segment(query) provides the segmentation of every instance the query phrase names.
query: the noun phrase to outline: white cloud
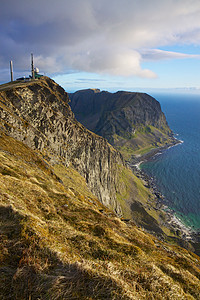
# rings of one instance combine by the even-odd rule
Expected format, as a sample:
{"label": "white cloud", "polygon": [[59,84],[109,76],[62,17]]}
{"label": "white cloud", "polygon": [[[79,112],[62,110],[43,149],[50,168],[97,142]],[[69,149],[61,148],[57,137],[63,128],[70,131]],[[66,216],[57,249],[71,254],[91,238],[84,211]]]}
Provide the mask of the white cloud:
{"label": "white cloud", "polygon": [[28,0],[20,0],[16,1],[8,0],[0,2],[0,25],[3,29],[0,34],[1,54],[0,67],[5,69],[10,59],[13,59],[18,69],[28,68],[29,64],[29,54],[33,52],[40,69],[47,72],[68,72],[73,69],[78,70],[127,76],[132,75],[151,78],[157,76],[150,70],[142,69],[141,62],[145,60],[184,58],[197,58],[197,56],[158,50],[166,45],[190,43],[200,45],[200,0],[194,0],[98,0]]}
{"label": "white cloud", "polygon": [[176,52],[170,51],[166,51],[158,49],[144,49],[139,51],[144,61],[145,60],[152,61],[157,60],[174,59],[180,59],[191,58],[195,58],[200,59],[200,55],[187,54],[183,53]]}
{"label": "white cloud", "polygon": [[113,75],[120,75],[125,76],[136,75],[142,77],[147,77],[154,78],[156,75],[149,70],[143,70],[140,65],[141,55],[137,51],[118,48],[117,49],[113,49],[109,47],[105,47],[99,48],[97,49],[95,48],[87,52],[80,52],[76,53],[73,57],[72,68],[82,71],[94,72],[94,71],[101,74],[105,73]]}

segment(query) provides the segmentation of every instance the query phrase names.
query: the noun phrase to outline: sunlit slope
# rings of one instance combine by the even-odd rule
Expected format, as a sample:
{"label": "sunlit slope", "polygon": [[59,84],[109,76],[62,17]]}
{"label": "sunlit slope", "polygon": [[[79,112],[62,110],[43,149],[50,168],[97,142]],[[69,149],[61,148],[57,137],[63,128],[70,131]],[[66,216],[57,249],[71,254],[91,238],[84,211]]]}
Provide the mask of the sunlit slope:
{"label": "sunlit slope", "polygon": [[84,179],[72,167],[54,166],[44,160],[40,153],[34,151],[23,144],[1,133],[0,142],[0,225],[1,242],[0,261],[0,299],[162,299],[200,299],[200,259],[195,255],[181,248],[165,244],[145,232],[130,222],[126,223],[120,220],[115,214],[100,203],[97,199],[88,189]]}

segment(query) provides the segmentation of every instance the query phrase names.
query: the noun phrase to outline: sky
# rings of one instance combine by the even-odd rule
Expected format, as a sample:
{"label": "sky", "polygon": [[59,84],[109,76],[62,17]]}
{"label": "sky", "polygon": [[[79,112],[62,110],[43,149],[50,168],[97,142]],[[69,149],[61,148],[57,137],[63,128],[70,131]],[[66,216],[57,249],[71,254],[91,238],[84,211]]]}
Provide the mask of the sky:
{"label": "sky", "polygon": [[87,0],[0,0],[0,83],[10,82],[9,61],[13,60],[14,72],[14,78],[30,75],[30,54],[34,53],[34,64],[40,69],[40,73],[52,78],[69,92],[73,92],[80,89],[89,88],[98,88],[109,91],[126,90],[135,91],[158,90],[168,91],[172,90],[194,92],[200,92],[200,0]]}

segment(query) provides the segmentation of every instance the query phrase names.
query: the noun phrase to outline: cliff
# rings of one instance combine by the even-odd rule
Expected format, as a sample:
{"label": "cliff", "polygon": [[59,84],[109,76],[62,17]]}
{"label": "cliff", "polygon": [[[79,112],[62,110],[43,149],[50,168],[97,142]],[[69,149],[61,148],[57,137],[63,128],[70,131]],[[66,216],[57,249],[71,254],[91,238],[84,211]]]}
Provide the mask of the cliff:
{"label": "cliff", "polygon": [[[165,214],[154,207],[154,198],[148,189],[126,166],[120,154],[109,145],[106,140],[93,134],[76,121],[68,103],[68,96],[61,87],[48,78],[24,83],[16,83],[0,86],[0,299],[7,299],[126,299],[199,299],[200,260],[197,255],[180,247],[168,244],[149,234],[146,230],[153,231],[164,238],[164,232],[169,233],[173,241],[177,240],[175,233],[163,225]],[[113,210],[128,216],[133,219],[119,218]],[[142,224],[139,228],[135,223]],[[109,207],[103,206],[102,201]]]}
{"label": "cliff", "polygon": [[102,138],[87,130],[84,126],[77,122],[68,104],[69,99],[67,93],[58,85],[48,78],[44,78],[38,81],[22,84],[19,86],[11,88],[6,88],[0,92],[0,107],[1,129],[8,134],[32,148],[41,151],[49,160],[55,164],[61,162],[67,166],[72,165],[86,180],[91,191],[106,205],[110,207],[121,215],[121,210],[116,199],[116,189],[117,181],[115,169],[116,164],[124,166],[124,162],[120,154],[113,148]]}
{"label": "cliff", "polygon": [[90,89],[86,90],[81,90],[69,95],[71,101],[70,105],[76,117],[84,126],[107,139],[114,147],[121,151],[125,158],[129,160],[135,156],[143,154],[153,149],[174,143],[172,132],[168,125],[164,114],[161,109],[159,102],[148,94],[120,91],[116,93],[111,93],[103,91]]}

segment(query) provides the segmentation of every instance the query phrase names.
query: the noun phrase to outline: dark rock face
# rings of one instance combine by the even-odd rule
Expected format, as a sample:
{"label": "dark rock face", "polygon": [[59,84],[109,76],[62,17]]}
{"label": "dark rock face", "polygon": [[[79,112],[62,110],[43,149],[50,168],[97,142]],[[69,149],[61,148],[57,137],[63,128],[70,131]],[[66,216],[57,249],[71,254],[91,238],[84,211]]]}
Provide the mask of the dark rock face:
{"label": "dark rock face", "polygon": [[[112,132],[114,133],[126,130],[130,133],[135,128],[142,125],[146,126],[151,125],[163,130],[171,131],[168,126],[164,115],[161,110],[160,103],[155,99],[149,95],[144,93],[139,93],[119,91],[119,92],[113,94],[105,91],[101,92],[95,90],[89,89],[87,90],[81,90],[69,95],[71,102],[69,103],[78,120],[83,124],[87,126],[90,130],[102,132],[103,128],[109,124],[112,128]],[[92,116],[93,120],[91,121]]]}
{"label": "dark rock face", "polygon": [[115,135],[116,135],[124,139],[135,139],[135,133],[145,128],[146,133],[151,132],[150,126],[152,126],[160,131],[155,134],[154,132],[154,139],[150,140],[155,143],[158,137],[172,136],[172,133],[168,125],[165,117],[161,109],[159,102],[147,94],[143,93],[137,93],[120,91],[114,94],[104,91],[102,92],[90,89],[88,90],[81,90],[69,95],[71,101],[70,105],[77,119],[90,130],[106,138],[109,142],[115,146],[117,146],[115,139]]}
{"label": "dark rock face", "polygon": [[126,166],[120,153],[111,147],[104,138],[98,136],[89,131],[76,120],[68,104],[69,99],[67,93],[58,85],[52,80],[48,78],[43,78],[38,81],[29,83],[17,87],[10,88],[0,92],[0,129],[16,139],[23,142],[33,149],[38,149],[55,164],[61,162],[67,166],[71,164],[85,179],[92,192],[99,198],[102,203],[116,211],[120,216],[121,212],[120,204],[116,201],[117,178],[116,169],[116,164]]}

